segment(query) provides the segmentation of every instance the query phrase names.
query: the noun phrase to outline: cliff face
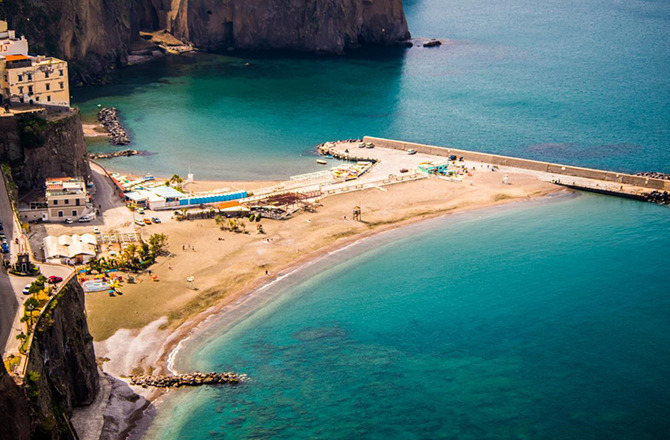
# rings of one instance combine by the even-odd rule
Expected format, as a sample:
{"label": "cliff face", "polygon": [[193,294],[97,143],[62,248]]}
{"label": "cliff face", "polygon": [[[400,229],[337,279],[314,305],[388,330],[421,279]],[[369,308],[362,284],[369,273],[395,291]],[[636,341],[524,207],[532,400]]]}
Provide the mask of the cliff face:
{"label": "cliff face", "polygon": [[0,160],[9,163],[12,167],[14,181],[20,189],[28,191],[35,188],[41,188],[44,184],[44,179],[48,177],[81,176],[88,178],[90,172],[80,116],[76,109],[48,116],[45,111],[0,118]]}
{"label": "cliff face", "polygon": [[28,408],[28,402],[22,390],[16,385],[14,381],[7,372],[4,363],[0,363],[0,438],[5,439],[26,440],[30,439],[31,425]]}
{"label": "cliff face", "polygon": [[0,4],[0,14],[5,15],[13,28],[26,35],[34,52],[45,53],[66,58],[71,62],[71,76],[75,82],[93,82],[101,79],[109,69],[126,64],[131,45],[139,38],[138,29],[155,30],[166,29],[180,39],[206,50],[216,50],[226,48],[253,50],[288,50],[312,52],[340,53],[349,48],[367,44],[393,44],[410,38],[401,0],[6,0]]}
{"label": "cliff face", "polygon": [[99,386],[99,375],[93,347],[93,339],[89,332],[84,312],[84,292],[76,280],[72,280],[62,291],[55,307],[38,321],[28,365],[25,387],[30,404],[33,427],[33,438],[64,439],[72,437],[70,418],[74,407],[90,404],[94,399]]}
{"label": "cliff face", "polygon": [[6,17],[13,28],[25,35],[29,41],[32,53],[41,53],[66,58],[70,63],[70,75],[74,82],[93,82],[100,79],[108,69],[126,64],[129,45],[137,33],[136,23],[133,19],[132,9],[138,0],[5,0],[0,6],[0,11]]}
{"label": "cliff face", "polygon": [[314,52],[341,53],[346,49],[367,44],[392,44],[410,38],[401,0],[216,0],[181,0],[172,24],[172,32],[179,38],[190,41],[199,47],[210,49],[232,48],[254,50],[267,50],[272,49]]}
{"label": "cliff face", "polygon": [[7,373],[4,364],[0,365],[0,439],[46,439],[55,440],[76,438],[70,420],[73,408],[91,403],[94,399],[99,386],[99,377],[91,336],[88,331],[84,310],[84,292],[74,279],[63,288],[52,309],[43,316],[37,324],[29,359],[26,378],[22,387],[18,387]]}

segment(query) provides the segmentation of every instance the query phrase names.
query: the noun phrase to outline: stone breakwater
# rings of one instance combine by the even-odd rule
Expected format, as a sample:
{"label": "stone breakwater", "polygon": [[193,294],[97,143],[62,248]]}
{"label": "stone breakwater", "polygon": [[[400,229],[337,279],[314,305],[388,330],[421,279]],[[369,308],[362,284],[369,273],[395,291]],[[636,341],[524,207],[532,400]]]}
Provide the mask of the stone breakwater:
{"label": "stone breakwater", "polygon": [[646,199],[647,201],[663,205],[670,205],[670,194],[666,191],[659,191],[655,190],[646,194]]}
{"label": "stone breakwater", "polygon": [[247,375],[243,374],[238,374],[230,372],[222,373],[201,373],[198,372],[194,373],[178,375],[136,376],[130,376],[131,384],[143,387],[143,388],[152,387],[165,388],[187,386],[215,385],[219,384],[236,385],[247,381]]}
{"label": "stone breakwater", "polygon": [[663,173],[659,172],[640,172],[635,174],[637,176],[666,180],[670,180],[670,174]]}
{"label": "stone breakwater", "polygon": [[117,108],[113,107],[111,108],[102,108],[98,113],[97,118],[105,129],[109,134],[111,144],[116,145],[128,145],[130,141],[128,134],[121,124],[119,118],[119,112]]}
{"label": "stone breakwater", "polygon": [[106,159],[118,157],[126,157],[138,155],[143,154],[139,151],[130,149],[119,151],[111,153],[89,153],[89,158],[94,159]]}

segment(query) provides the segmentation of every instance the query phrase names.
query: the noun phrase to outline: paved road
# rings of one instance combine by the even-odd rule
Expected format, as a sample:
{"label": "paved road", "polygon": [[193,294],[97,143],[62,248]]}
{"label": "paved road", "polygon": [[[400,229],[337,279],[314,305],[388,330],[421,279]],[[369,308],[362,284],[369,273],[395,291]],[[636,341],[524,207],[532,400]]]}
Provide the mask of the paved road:
{"label": "paved road", "polygon": [[[18,351],[18,342],[14,337],[22,331],[23,324],[20,323],[21,307],[26,298],[22,293],[25,286],[35,280],[35,277],[20,277],[8,274],[3,267],[0,271],[0,348],[3,348],[3,359],[5,351]],[[3,179],[0,177],[0,216],[7,239],[11,246],[10,254],[3,255],[14,263],[18,251],[30,251],[25,235],[21,233],[20,225],[16,224],[8,194]],[[64,266],[46,265],[40,265],[41,273],[47,277],[54,275],[65,279],[73,269]],[[19,244],[14,240],[19,237]]]}
{"label": "paved road", "polygon": [[[10,277],[2,267],[0,270],[0,347],[4,347],[6,341],[10,333],[19,304],[16,298]],[[4,183],[4,179],[0,176],[0,219],[3,225],[3,231],[11,248],[10,254],[2,254],[4,259],[10,259],[14,258],[18,249],[14,241],[18,233],[15,229],[13,213],[10,200]]]}

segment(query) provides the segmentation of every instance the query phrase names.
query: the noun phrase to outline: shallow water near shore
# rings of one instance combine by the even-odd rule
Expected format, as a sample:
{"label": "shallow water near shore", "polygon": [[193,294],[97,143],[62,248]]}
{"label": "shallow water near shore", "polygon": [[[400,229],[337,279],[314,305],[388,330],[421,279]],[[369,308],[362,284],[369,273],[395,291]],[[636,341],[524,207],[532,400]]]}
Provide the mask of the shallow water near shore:
{"label": "shallow water near shore", "polygon": [[[238,310],[185,345],[176,360],[177,368],[250,373],[253,382],[237,388],[203,388],[170,393],[146,437],[151,439],[276,438],[642,439],[663,438],[670,429],[666,409],[669,399],[670,331],[667,269],[670,264],[670,218],[667,207],[584,194],[578,198],[490,211],[397,232],[390,241],[374,240],[324,261],[330,262],[264,291],[272,300],[249,316]],[[112,168],[163,175],[193,171],[197,179],[274,179],[317,169],[312,146],[327,140],[372,135],[622,171],[670,171],[670,4],[666,2],[603,0],[502,1],[405,0],[411,32],[418,37],[445,37],[455,41],[438,49],[386,49],[358,51],[343,57],[238,54],[168,57],[118,72],[117,84],[75,90],[75,101],[90,118],[99,105],[118,106],[137,148],[154,154],[106,161]],[[96,151],[116,149],[98,141],[91,146]]]}
{"label": "shallow water near shore", "polygon": [[[485,1],[409,0],[404,3],[413,36],[449,38],[454,43],[438,48],[380,48],[352,52],[346,56],[306,56],[282,54],[201,54],[164,58],[117,72],[115,85],[74,89],[75,102],[90,119],[99,105],[117,106],[133,140],[132,148],[148,151],[152,155],[105,160],[112,168],[159,175],[185,174],[190,169],[197,179],[230,180],[274,179],[319,169],[314,156],[314,146],[324,141],[370,135],[623,171],[670,171],[670,37],[670,4],[664,2],[601,0],[586,3],[573,0],[553,0],[539,4],[526,0]],[[115,151],[102,139],[91,143],[92,151]]]}
{"label": "shallow water near shore", "polygon": [[188,344],[176,362],[179,370],[247,372],[253,380],[245,386],[179,390],[163,405],[146,438],[212,439],[217,438],[546,438],[558,439],[661,438],[670,428],[664,409],[670,392],[667,376],[670,359],[670,303],[666,275],[670,235],[657,232],[670,229],[667,208],[601,196],[583,195],[576,198],[466,214],[454,221],[448,218],[394,232],[374,242],[334,255],[334,260],[276,292],[265,292],[276,299],[232,326],[225,320]]}

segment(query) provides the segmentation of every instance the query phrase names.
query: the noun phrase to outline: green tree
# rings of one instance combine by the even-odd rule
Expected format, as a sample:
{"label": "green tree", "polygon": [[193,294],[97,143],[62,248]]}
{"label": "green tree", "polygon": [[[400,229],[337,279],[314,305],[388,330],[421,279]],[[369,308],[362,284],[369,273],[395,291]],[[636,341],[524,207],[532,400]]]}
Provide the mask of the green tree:
{"label": "green tree", "polygon": [[32,297],[30,297],[25,301],[24,306],[25,311],[28,316],[29,326],[30,327],[32,327],[33,323],[33,316],[32,312],[39,309],[39,302],[36,298]]}
{"label": "green tree", "polygon": [[226,218],[223,216],[219,214],[217,214],[214,218],[216,225],[218,225],[222,230],[225,229],[226,222]]}
{"label": "green tree", "polygon": [[168,237],[166,234],[157,233],[150,235],[149,241],[149,245],[151,253],[155,256],[162,254],[165,250],[168,243]]}

